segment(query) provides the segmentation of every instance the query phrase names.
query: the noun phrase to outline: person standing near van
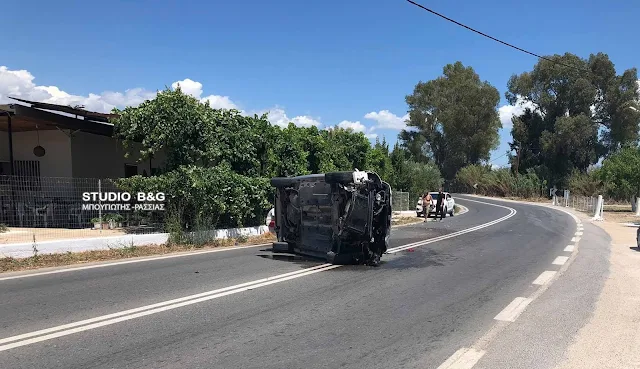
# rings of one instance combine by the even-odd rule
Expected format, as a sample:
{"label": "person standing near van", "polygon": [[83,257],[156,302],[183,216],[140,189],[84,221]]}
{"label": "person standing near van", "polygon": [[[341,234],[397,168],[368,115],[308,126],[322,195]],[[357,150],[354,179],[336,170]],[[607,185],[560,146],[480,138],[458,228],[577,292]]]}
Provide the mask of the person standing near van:
{"label": "person standing near van", "polygon": [[431,205],[432,199],[431,194],[428,192],[423,195],[423,211],[425,219],[425,223],[428,219],[429,211]]}
{"label": "person standing near van", "polygon": [[440,221],[442,221],[444,217],[444,194],[442,188],[440,188],[438,193],[438,197],[436,201],[436,216],[435,214],[436,220],[439,213],[440,215]]}

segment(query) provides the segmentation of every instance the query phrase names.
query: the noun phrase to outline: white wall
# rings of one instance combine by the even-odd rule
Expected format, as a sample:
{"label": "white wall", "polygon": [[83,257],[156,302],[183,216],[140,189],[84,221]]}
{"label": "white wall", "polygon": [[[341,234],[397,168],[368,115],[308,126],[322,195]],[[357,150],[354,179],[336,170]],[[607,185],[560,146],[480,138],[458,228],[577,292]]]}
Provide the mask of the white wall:
{"label": "white wall", "polygon": [[[138,174],[142,175],[145,170],[150,176],[150,164],[148,160],[137,163],[139,156],[140,144],[133,144],[128,150],[123,147],[122,143],[110,137],[91,134],[82,132],[78,132],[73,137],[71,141],[71,150],[73,166],[73,177],[80,178],[123,178],[125,174],[124,164],[136,165],[138,168]],[[155,168],[161,166],[164,158],[160,157],[159,159],[152,159],[152,165]],[[128,158],[124,158],[127,151],[133,154]]]}
{"label": "white wall", "polygon": [[[33,153],[33,148],[38,145],[38,137],[36,132],[13,132],[13,146],[14,160],[35,160],[40,161],[40,177],[110,178],[122,178],[125,173],[124,164],[137,165],[139,174],[146,170],[147,174],[151,175],[149,159],[136,164],[139,157],[140,144],[133,144],[129,150],[133,154],[128,158],[124,158],[126,151],[121,142],[110,137],[81,132],[68,136],[69,131],[51,130],[41,131],[39,133],[39,144],[47,150],[45,156],[38,158]],[[9,162],[9,153],[8,134],[0,131],[0,161]],[[161,167],[164,162],[164,155],[160,154],[150,162],[153,168]]]}
{"label": "white wall", "polygon": [[[14,132],[12,136],[14,160],[32,160],[40,162],[40,175],[43,177],[72,177],[72,160],[70,142],[69,137],[63,132],[59,130],[41,130],[38,132],[34,131],[30,132]],[[0,161],[8,162],[10,157],[8,135],[6,132],[0,132]],[[39,144],[47,151],[43,157],[36,157],[33,153],[33,148],[38,145],[38,133],[39,135]]]}

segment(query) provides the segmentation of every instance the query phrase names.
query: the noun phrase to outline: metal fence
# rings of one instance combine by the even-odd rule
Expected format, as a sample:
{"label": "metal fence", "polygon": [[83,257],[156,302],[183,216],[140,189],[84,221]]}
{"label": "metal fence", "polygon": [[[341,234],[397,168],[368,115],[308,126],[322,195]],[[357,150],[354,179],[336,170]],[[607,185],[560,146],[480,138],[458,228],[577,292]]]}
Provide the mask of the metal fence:
{"label": "metal fence", "polygon": [[[596,210],[598,207],[598,196],[587,196],[575,195],[570,192],[566,193],[557,193],[556,205],[564,207],[569,207],[592,215],[596,214]],[[629,201],[623,201],[605,197],[602,198],[602,207],[601,211],[613,212],[623,214],[637,214],[637,199],[629,199]]]}
{"label": "metal fence", "polygon": [[128,234],[143,234],[163,232],[163,211],[151,211],[136,203],[135,193],[130,200],[120,198],[113,201],[106,198],[107,194],[124,192],[111,179],[49,177],[0,176],[0,244],[15,243],[28,243],[47,240],[87,238],[103,236],[112,236]]}
{"label": "metal fence", "polygon": [[409,192],[393,191],[392,194],[392,207],[393,211],[408,211],[414,209],[414,205],[411,201]]}

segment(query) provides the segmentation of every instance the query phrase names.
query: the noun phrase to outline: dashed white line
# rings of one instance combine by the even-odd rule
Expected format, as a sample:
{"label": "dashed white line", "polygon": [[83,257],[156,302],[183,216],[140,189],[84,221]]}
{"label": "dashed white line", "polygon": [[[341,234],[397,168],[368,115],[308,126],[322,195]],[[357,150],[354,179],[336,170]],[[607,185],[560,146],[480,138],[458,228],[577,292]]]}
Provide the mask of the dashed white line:
{"label": "dashed white line", "polygon": [[436,369],[470,369],[485,355],[485,351],[481,350],[477,350],[472,348],[461,348],[453,354],[453,355]]}
{"label": "dashed white line", "polygon": [[556,274],[558,272],[554,271],[545,271],[535,280],[534,280],[533,284],[538,285],[544,285],[548,283]]}
{"label": "dashed white line", "polygon": [[568,261],[569,257],[563,256],[558,256],[553,262],[552,264],[557,265],[563,265]]}
{"label": "dashed white line", "polygon": [[572,244],[573,243],[577,242],[577,237],[573,237],[571,240]]}
{"label": "dashed white line", "polygon": [[583,232],[581,231],[577,231],[575,234],[575,236],[582,236],[583,234]]}
{"label": "dashed white line", "polygon": [[518,316],[521,314],[531,301],[531,298],[517,297],[504,309],[500,313],[494,317],[495,320],[511,322],[515,322]]}
{"label": "dashed white line", "polygon": [[565,247],[564,251],[567,252],[573,252],[575,248],[575,246],[573,245],[569,245]]}

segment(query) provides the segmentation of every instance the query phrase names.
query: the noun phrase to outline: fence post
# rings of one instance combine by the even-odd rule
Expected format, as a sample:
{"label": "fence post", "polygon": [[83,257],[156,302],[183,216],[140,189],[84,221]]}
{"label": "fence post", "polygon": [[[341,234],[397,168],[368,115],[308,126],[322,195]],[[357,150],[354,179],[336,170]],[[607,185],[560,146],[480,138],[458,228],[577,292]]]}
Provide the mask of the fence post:
{"label": "fence post", "polygon": [[598,198],[596,206],[595,205],[595,210],[593,220],[594,220],[598,221],[603,220],[603,199],[602,195],[599,195]]}
{"label": "fence post", "polygon": [[99,231],[101,234],[102,230],[102,226],[103,224],[102,217],[102,212],[100,194],[101,196],[101,179],[98,179],[98,187],[99,199],[98,197],[99,203],[99,220],[100,226]]}

